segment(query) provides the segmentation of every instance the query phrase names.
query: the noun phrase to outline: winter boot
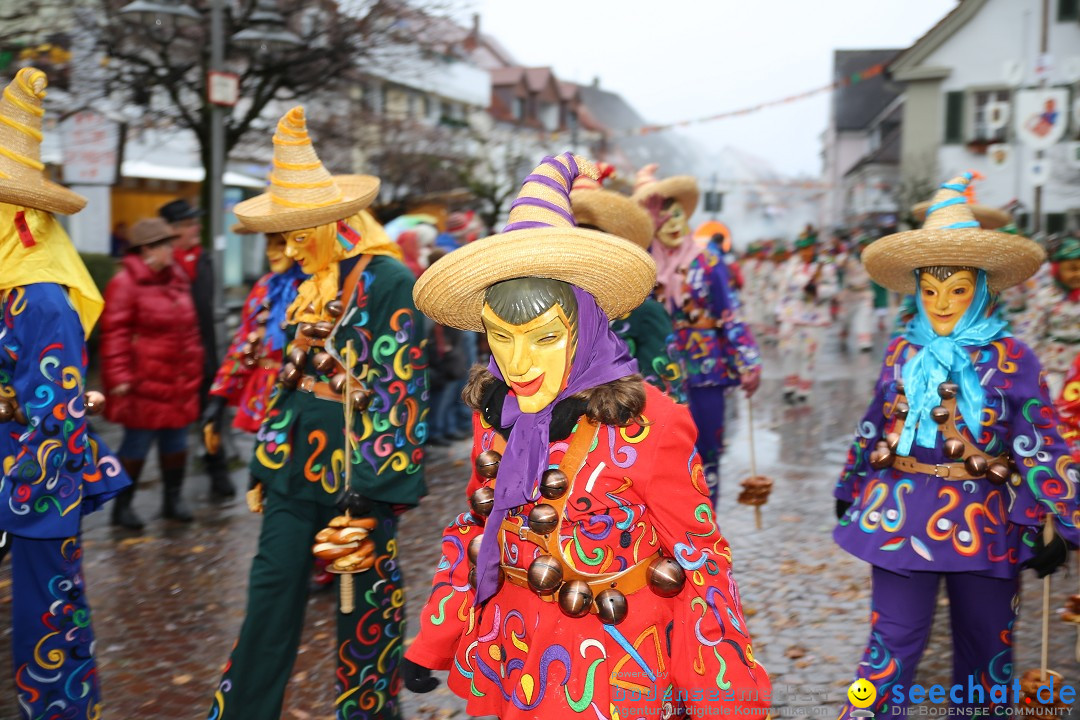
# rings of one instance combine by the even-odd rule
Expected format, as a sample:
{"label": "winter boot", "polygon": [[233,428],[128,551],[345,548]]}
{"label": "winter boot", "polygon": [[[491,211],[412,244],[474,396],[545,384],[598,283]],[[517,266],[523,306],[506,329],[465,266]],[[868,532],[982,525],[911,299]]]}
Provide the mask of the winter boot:
{"label": "winter boot", "polygon": [[236,489],[229,475],[226,452],[221,448],[217,453],[212,455],[208,453],[204,456],[205,467],[211,479],[210,488],[212,497],[222,499],[229,499],[235,497]]}
{"label": "winter boot", "polygon": [[114,498],[113,503],[111,522],[112,526],[119,526],[129,530],[138,531],[143,530],[144,524],[141,518],[137,515],[132,507],[133,498],[138,481],[145,464],[145,460],[133,459],[125,459],[119,460],[133,483],[123,490]]}
{"label": "winter boot", "polygon": [[163,484],[163,495],[162,516],[167,519],[171,519],[183,522],[189,522],[193,521],[193,516],[182,497],[182,488],[187,462],[187,451],[162,455],[160,459]]}

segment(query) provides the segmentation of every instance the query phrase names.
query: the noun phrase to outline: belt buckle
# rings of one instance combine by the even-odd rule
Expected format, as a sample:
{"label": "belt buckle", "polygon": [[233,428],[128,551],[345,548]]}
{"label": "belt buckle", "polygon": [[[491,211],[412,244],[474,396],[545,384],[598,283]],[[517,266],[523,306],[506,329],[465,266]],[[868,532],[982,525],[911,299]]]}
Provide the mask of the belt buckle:
{"label": "belt buckle", "polygon": [[946,464],[935,464],[934,474],[936,478],[949,479],[951,472],[951,466]]}
{"label": "belt buckle", "polygon": [[526,540],[530,528],[523,519],[521,523],[518,527],[518,536],[520,540]]}

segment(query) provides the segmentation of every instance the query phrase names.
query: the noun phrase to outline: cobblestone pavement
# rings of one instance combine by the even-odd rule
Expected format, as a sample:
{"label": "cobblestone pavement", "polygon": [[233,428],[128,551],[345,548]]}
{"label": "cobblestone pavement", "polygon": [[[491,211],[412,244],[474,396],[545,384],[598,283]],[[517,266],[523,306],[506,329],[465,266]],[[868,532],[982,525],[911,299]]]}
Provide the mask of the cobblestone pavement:
{"label": "cobblestone pavement", "polygon": [[[740,397],[729,402],[739,413],[729,424],[729,451],[725,459],[719,521],[730,542],[757,656],[771,672],[774,688],[774,717],[803,713],[835,718],[862,651],[868,627],[869,567],[836,549],[829,535],[834,524],[832,486],[843,463],[852,430],[869,400],[880,354],[848,356],[838,352],[834,337],[819,362],[822,373],[810,403],[793,409],[781,405],[775,364],[768,355],[762,390],[753,402],[758,473],[775,478],[773,498],[764,509],[762,530],[755,529],[753,511],[734,502],[738,480],[750,473],[747,404]],[[260,517],[248,513],[241,499],[218,505],[209,502],[206,476],[192,475],[184,489],[198,516],[192,527],[174,524],[158,518],[161,488],[153,470],[148,470],[136,496],[136,507],[149,524],[141,536],[118,532],[108,526],[107,510],[88,517],[84,527],[86,570],[107,720],[203,718],[243,618],[248,567],[256,545]],[[440,528],[463,505],[468,456],[467,442],[447,449],[434,448],[429,466],[430,495],[403,519],[399,536],[409,606],[415,610],[425,600],[439,551]],[[318,594],[308,602],[306,627],[282,717],[299,720],[331,718],[334,663],[333,594]],[[1018,672],[1038,665],[1042,584],[1025,572],[1023,606],[1014,637]],[[0,575],[0,720],[17,719],[10,677],[10,574],[6,565]],[[946,606],[942,603],[918,682],[950,684],[951,657]],[[429,695],[404,697],[408,718],[465,718],[463,703],[442,687]],[[1074,684],[1080,677],[1074,654],[1076,631],[1054,619],[1049,663]],[[1069,575],[1055,574],[1051,608],[1061,608],[1066,594],[1078,591],[1075,567]],[[118,445],[117,428],[103,427],[105,438]],[[247,473],[239,469],[233,477],[242,485]],[[415,612],[410,618],[411,634],[416,630]]]}

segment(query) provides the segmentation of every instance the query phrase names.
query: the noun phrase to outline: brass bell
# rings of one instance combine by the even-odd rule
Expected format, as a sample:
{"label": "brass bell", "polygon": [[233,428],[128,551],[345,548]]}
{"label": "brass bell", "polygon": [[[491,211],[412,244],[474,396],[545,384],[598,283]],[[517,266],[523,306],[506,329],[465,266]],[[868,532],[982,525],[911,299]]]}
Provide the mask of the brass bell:
{"label": "brass bell", "polygon": [[578,580],[572,580],[563,584],[559,591],[558,599],[561,610],[568,616],[574,618],[584,617],[590,612],[593,601],[593,592],[586,581]]}
{"label": "brass bell", "polygon": [[569,486],[569,481],[565,473],[558,469],[548,469],[542,475],[539,488],[540,494],[545,498],[551,500],[557,499],[563,496],[566,492]]}
{"label": "brass bell", "polygon": [[14,422],[24,425],[28,425],[28,419],[22,407],[17,405],[16,404],[14,411]]}
{"label": "brass bell", "polygon": [[892,467],[894,465],[896,457],[895,452],[886,446],[882,447],[878,447],[869,454],[869,462],[872,468],[876,470],[881,470]]}
{"label": "brass bell", "polygon": [[279,375],[279,379],[286,388],[295,389],[298,384],[302,374],[299,368],[291,362],[288,362],[283,365]]}
{"label": "brass bell", "polygon": [[347,377],[345,373],[339,373],[330,378],[328,383],[330,390],[336,394],[343,393]]}
{"label": "brass bell", "polygon": [[335,363],[334,358],[328,353],[324,351],[315,354],[313,358],[313,363],[314,367],[319,373],[326,374],[335,367]]}
{"label": "brass bell", "polygon": [[897,402],[894,408],[894,412],[897,417],[901,419],[906,419],[908,415],[909,411],[909,407],[908,403],[904,402]]}
{"label": "brass bell", "polygon": [[958,385],[956,383],[948,382],[944,382],[939,385],[938,390],[939,395],[944,399],[951,399],[957,396],[959,389]]}
{"label": "brass bell", "polygon": [[895,383],[896,390],[897,394],[905,394],[905,388],[904,383],[902,379],[898,379]]}
{"label": "brass bell", "polygon": [[306,350],[302,348],[296,347],[289,352],[288,361],[298,368],[302,368],[306,365],[307,354]]}
{"label": "brass bell", "polygon": [[479,454],[475,461],[475,468],[478,475],[483,478],[488,479],[492,479],[496,477],[501,460],[501,454],[493,450],[488,450]]}
{"label": "brass bell", "polygon": [[315,314],[316,311],[314,303],[310,303],[305,307],[304,312],[306,314]]}
{"label": "brass bell", "polygon": [[563,575],[562,567],[558,560],[549,555],[544,555],[535,559],[530,565],[527,572],[527,580],[531,589],[541,595],[549,595],[555,592],[562,583]]}
{"label": "brass bell", "polygon": [[895,432],[891,432],[886,435],[884,439],[889,449],[895,451],[899,443],[900,438],[900,434]]}
{"label": "brass bell", "polygon": [[326,321],[320,321],[313,324],[308,324],[307,330],[301,330],[306,336],[316,339],[324,339],[328,337],[333,330],[334,325]]}
{"label": "brass bell", "polygon": [[467,545],[467,556],[470,564],[475,565],[479,556],[481,546],[483,538],[483,534],[479,534]]}
{"label": "brass bell", "polygon": [[258,363],[258,359],[253,355],[244,355],[241,359],[241,363],[245,368],[250,369],[254,368]]}
{"label": "brass bell", "polygon": [[617,589],[609,588],[598,594],[595,600],[598,612],[598,618],[605,624],[617,625],[626,617],[628,610],[628,604],[626,596]]}
{"label": "brass bell", "polygon": [[491,512],[494,502],[494,492],[492,488],[488,487],[479,487],[469,499],[470,507],[475,514],[482,517],[487,517]]}
{"label": "brass bell", "polygon": [[931,419],[936,423],[940,425],[945,423],[949,419],[950,415],[948,409],[943,406],[939,405],[931,409],[930,414]]}
{"label": "brass bell", "polygon": [[13,401],[7,398],[0,398],[0,423],[8,422],[13,419],[15,412],[15,405]]}
{"label": "brass bell", "polygon": [[258,325],[266,325],[270,318],[270,314],[268,310],[262,310],[255,316],[255,320]]}
{"label": "brass bell", "polygon": [[558,511],[551,505],[544,503],[539,503],[533,507],[528,516],[528,522],[530,529],[539,534],[546,535],[552,532],[558,526],[559,518]]}
{"label": "brass bell", "polygon": [[105,408],[106,398],[104,394],[96,390],[86,391],[84,400],[87,414],[92,416],[97,415],[103,412]]}
{"label": "brass bell", "polygon": [[988,472],[988,461],[983,455],[971,455],[965,459],[964,464],[969,474],[978,477],[982,476]]}
{"label": "brass bell", "polygon": [[[502,589],[506,577],[504,571],[501,566],[499,568],[496,587],[496,592]],[[476,581],[476,569],[475,566],[470,569],[468,576],[469,585],[475,590],[477,586]]]}
{"label": "brass bell", "polygon": [[297,334],[307,336],[313,323],[305,322],[300,322],[297,326]]}
{"label": "brass bell", "polygon": [[343,305],[340,300],[332,300],[324,305],[324,311],[331,317],[336,319],[342,316],[344,309]]}
{"label": "brass bell", "polygon": [[650,564],[647,570],[647,582],[652,591],[662,597],[668,598],[673,597],[681,592],[685,584],[686,577],[683,568],[672,558],[660,556],[654,559]]}
{"label": "brass bell", "polygon": [[370,404],[371,400],[371,392],[363,389],[358,389],[351,392],[350,399],[354,410],[358,412],[364,412]]}
{"label": "brass bell", "polygon": [[988,468],[986,472],[986,477],[992,484],[1001,485],[1007,483],[1011,475],[1011,471],[1007,464],[1000,462],[993,462]]}
{"label": "brass bell", "polygon": [[959,459],[963,456],[965,448],[963,442],[958,438],[950,438],[945,441],[943,448],[945,455],[949,458],[955,460]]}
{"label": "brass bell", "polygon": [[259,342],[261,338],[259,333],[256,331],[250,331],[246,337],[246,342],[253,345]]}

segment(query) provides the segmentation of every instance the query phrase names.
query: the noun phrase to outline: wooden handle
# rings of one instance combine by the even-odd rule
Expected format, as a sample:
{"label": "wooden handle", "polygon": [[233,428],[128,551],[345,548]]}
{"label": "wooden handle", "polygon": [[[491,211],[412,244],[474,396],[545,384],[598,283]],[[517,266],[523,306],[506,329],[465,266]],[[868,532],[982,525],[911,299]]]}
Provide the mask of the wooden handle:
{"label": "wooden handle", "polygon": [[340,601],[340,611],[344,614],[351,614],[355,608],[355,598],[353,576],[351,573],[344,573],[340,575],[339,595]]}

